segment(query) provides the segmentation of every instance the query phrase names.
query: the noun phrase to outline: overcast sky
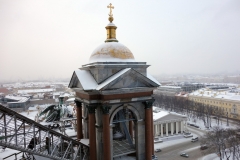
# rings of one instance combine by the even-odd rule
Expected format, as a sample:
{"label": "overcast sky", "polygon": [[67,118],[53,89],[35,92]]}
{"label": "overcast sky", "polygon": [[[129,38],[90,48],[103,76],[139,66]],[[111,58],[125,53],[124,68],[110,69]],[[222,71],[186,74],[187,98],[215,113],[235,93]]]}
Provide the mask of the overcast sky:
{"label": "overcast sky", "polygon": [[94,49],[105,41],[106,37],[106,32],[105,27],[108,23],[108,12],[107,5],[111,2],[115,7],[113,11],[114,21],[117,27],[117,39],[131,50],[137,61],[144,62],[151,65],[147,71],[154,75],[165,74],[210,73],[227,72],[240,71],[240,0],[149,0],[145,1],[133,0],[113,0],[111,1],[83,0],[0,0],[0,80],[11,80],[18,79],[22,80],[42,78],[70,78],[74,70],[87,63],[91,54]]}

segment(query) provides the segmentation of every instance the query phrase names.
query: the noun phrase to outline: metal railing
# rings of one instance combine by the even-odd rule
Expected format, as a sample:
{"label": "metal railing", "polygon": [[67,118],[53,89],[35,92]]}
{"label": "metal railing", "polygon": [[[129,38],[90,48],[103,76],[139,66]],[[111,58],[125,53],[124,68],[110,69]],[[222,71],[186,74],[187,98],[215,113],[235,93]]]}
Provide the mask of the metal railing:
{"label": "metal railing", "polygon": [[2,146],[24,152],[26,152],[33,155],[37,155],[49,158],[56,160],[65,159],[77,160],[82,159],[87,159],[88,151],[90,147],[82,143],[64,135],[40,124],[4,106],[0,105],[0,146]]}

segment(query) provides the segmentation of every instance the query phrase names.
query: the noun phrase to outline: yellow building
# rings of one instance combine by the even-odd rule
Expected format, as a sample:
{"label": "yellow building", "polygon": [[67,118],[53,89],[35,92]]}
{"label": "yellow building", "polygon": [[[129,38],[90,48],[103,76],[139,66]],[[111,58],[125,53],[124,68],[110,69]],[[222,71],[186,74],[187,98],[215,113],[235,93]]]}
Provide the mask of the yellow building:
{"label": "yellow building", "polygon": [[202,103],[208,105],[217,107],[223,110],[224,112],[224,114],[222,116],[240,120],[240,88],[232,90],[212,90],[207,88],[203,88],[203,89],[198,90],[189,94],[189,100],[192,101],[199,103]]}

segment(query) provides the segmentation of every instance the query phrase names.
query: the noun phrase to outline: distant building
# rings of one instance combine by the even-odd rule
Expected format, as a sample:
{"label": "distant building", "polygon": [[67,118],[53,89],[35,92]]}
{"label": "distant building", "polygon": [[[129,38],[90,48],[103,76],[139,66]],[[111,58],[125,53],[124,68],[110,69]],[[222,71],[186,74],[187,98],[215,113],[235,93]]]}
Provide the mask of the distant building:
{"label": "distant building", "polygon": [[30,98],[29,97],[25,97],[13,96],[8,95],[6,96],[5,96],[3,101],[5,101],[3,102],[8,104],[6,105],[10,108],[17,110],[23,110],[23,111],[27,110]]}
{"label": "distant building", "polygon": [[154,107],[153,108],[153,118],[154,132],[154,136],[160,136],[162,137],[175,134],[182,133],[186,130],[186,126],[187,116],[179,114],[178,114],[175,112],[171,112],[160,110],[160,108]]}
{"label": "distant building", "polygon": [[3,93],[5,95],[11,94],[12,92],[10,89],[6,88],[0,88],[0,93]]}
{"label": "distant building", "polygon": [[5,93],[0,93],[0,102],[2,102],[4,97],[5,97],[4,94]]}
{"label": "distant building", "polygon": [[158,88],[154,90],[154,94],[161,94],[169,96],[174,96],[178,93],[182,91],[182,88],[178,86],[162,86],[158,87]]}
{"label": "distant building", "polygon": [[18,94],[30,94],[43,93],[47,93],[55,91],[56,90],[52,88],[48,88],[46,89],[32,89],[22,90],[18,90]]}
{"label": "distant building", "polygon": [[208,88],[204,88],[189,94],[189,100],[192,101],[199,103],[201,103],[215,107],[219,107],[218,108],[223,110],[223,114],[222,116],[240,120],[240,88],[232,89],[222,89],[216,90],[218,89],[213,90]]}
{"label": "distant building", "polygon": [[204,88],[206,86],[204,84],[200,83],[183,83],[185,84],[181,85],[182,91],[190,93],[201,88]]}

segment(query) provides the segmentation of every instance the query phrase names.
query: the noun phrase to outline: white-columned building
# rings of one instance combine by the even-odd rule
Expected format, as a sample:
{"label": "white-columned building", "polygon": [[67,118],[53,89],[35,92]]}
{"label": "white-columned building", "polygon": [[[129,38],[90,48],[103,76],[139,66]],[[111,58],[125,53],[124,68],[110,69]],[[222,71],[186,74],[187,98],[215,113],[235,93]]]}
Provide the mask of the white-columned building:
{"label": "white-columned building", "polygon": [[186,131],[186,126],[187,116],[179,114],[175,112],[164,111],[159,108],[155,107],[153,107],[153,120],[154,136],[162,136],[160,137],[168,136],[176,134],[183,133],[183,131]]}

